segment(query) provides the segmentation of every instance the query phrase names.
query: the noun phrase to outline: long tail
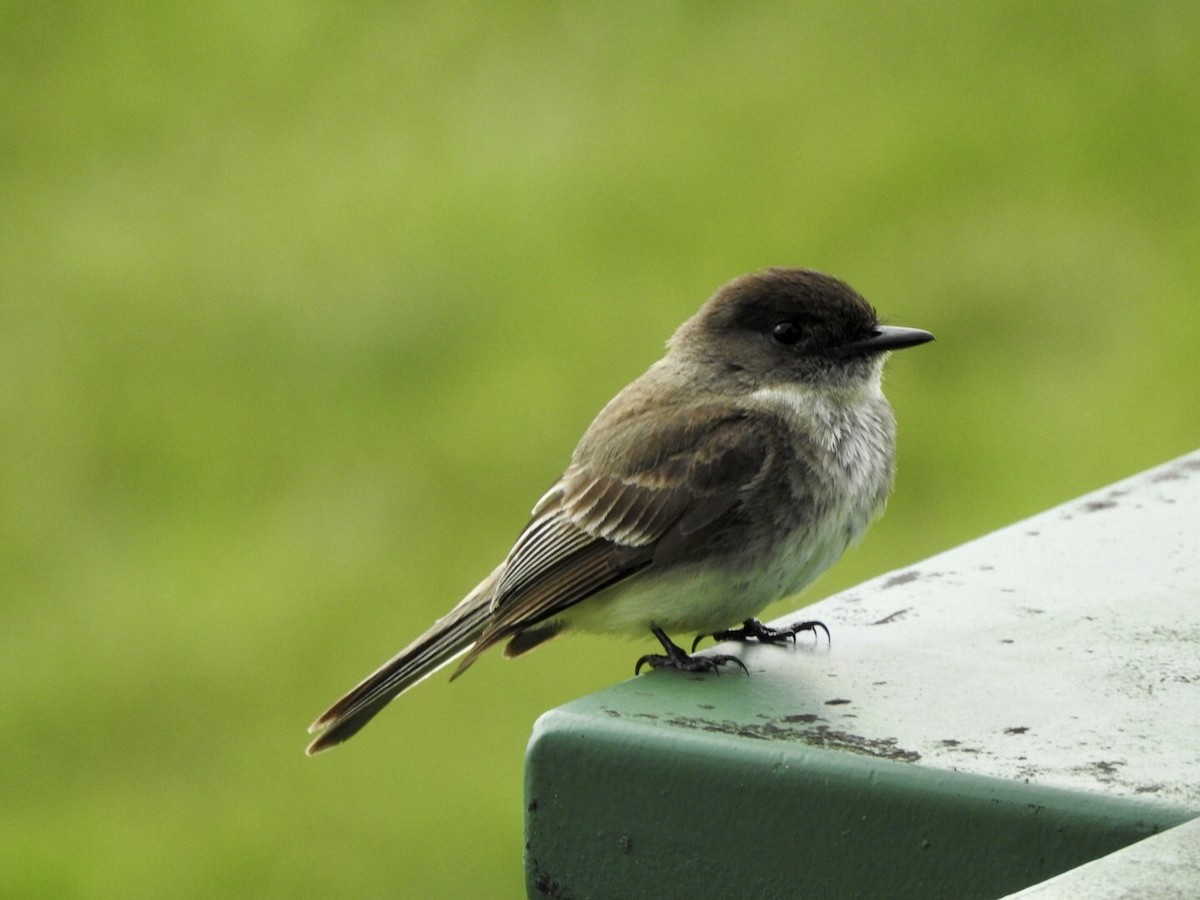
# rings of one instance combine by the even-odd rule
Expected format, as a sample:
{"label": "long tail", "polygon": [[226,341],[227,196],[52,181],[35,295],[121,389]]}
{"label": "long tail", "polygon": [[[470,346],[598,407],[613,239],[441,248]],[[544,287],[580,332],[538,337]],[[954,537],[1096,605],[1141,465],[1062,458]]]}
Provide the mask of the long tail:
{"label": "long tail", "polygon": [[310,756],[330,748],[352,737],[394,698],[452,661],[472,646],[482,633],[491,613],[491,598],[501,569],[497,568],[453,609],[413,642],[361,682],[318,718],[309,728],[309,733],[319,733],[306,750]]}

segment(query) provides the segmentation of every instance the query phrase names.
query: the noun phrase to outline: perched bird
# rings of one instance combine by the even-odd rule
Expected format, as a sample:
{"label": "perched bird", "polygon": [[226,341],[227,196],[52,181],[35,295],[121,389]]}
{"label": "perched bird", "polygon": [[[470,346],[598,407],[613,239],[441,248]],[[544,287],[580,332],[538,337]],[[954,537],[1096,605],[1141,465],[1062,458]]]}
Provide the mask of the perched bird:
{"label": "perched bird", "polygon": [[491,646],[505,642],[505,656],[517,656],[566,630],[656,636],[664,653],[643,656],[636,664],[706,672],[741,660],[731,655],[690,655],[669,638],[681,632],[730,639],[782,640],[824,625],[808,621],[775,631],[752,617],[767,605],[808,585],[862,535],[884,506],[893,482],[895,419],[880,387],[886,352],[933,340],[927,331],[882,325],[871,305],[837,278],[808,270],[775,268],[740,278],[723,287],[671,336],[666,355],[607,404],[583,435],[566,470],[540,500],[505,560],[448,613],[316,719],[310,755],[349,739],[396,696],[465,652],[454,678]]}

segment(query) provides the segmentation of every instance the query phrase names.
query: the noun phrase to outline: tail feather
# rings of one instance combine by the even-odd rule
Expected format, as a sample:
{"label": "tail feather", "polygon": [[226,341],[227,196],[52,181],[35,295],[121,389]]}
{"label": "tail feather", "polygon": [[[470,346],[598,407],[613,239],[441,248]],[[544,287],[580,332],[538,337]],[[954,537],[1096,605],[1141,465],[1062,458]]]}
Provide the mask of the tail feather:
{"label": "tail feather", "polygon": [[309,728],[310,733],[319,733],[306,750],[310,756],[341,743],[354,735],[393,699],[455,659],[474,645],[482,633],[491,615],[491,599],[499,572],[499,567],[454,608],[409,645],[361,682],[319,717]]}

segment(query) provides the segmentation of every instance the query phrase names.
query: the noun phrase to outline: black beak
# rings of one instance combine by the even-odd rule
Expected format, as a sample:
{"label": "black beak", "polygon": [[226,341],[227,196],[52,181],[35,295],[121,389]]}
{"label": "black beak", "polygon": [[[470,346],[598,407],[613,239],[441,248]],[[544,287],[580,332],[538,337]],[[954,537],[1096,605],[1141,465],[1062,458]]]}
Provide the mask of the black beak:
{"label": "black beak", "polygon": [[840,349],[843,354],[878,353],[910,347],[934,340],[934,336],[929,332],[920,329],[881,325],[874,328],[869,337],[844,345]]}

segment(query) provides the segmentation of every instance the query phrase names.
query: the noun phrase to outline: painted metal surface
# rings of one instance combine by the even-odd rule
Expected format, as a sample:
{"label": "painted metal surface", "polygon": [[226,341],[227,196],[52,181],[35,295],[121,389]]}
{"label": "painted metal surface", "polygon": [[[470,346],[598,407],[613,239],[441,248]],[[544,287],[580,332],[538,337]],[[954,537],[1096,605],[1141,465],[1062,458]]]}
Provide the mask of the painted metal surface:
{"label": "painted metal surface", "polygon": [[1009,900],[1148,900],[1194,900],[1200,896],[1200,818],[1159,834],[1037,885],[1009,896]]}
{"label": "painted metal surface", "polygon": [[804,609],[830,626],[833,643],[801,640],[797,647],[721,645],[721,652],[739,652],[751,675],[692,676],[655,671],[552,711],[538,721],[527,758],[527,871],[530,896],[762,896],[995,897],[1020,889],[1200,814],[1200,453],[1195,453]]}

